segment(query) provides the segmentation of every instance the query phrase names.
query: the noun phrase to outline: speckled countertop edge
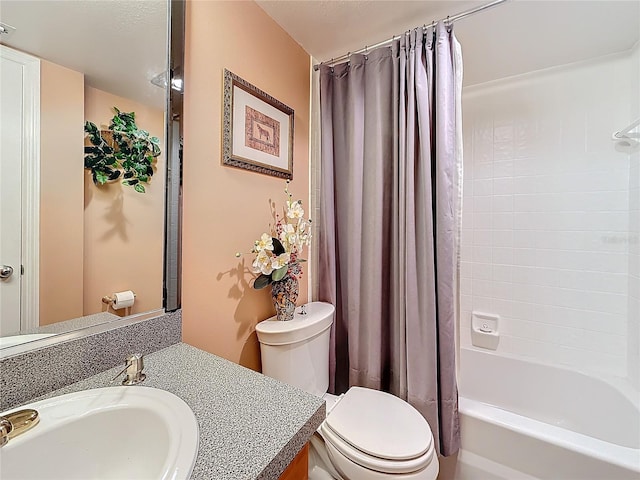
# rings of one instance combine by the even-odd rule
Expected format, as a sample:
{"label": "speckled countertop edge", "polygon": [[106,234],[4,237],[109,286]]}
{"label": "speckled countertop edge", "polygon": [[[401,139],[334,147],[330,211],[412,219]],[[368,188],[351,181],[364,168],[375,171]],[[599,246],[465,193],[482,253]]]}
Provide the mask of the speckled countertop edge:
{"label": "speckled countertop edge", "polygon": [[24,333],[50,333],[55,334],[64,333],[105,323],[115,320],[119,320],[121,317],[109,312],[101,312],[89,315],[51,324],[31,329]]}
{"label": "speckled countertop edge", "polygon": [[[168,391],[180,397],[191,407],[198,421],[200,442],[198,456],[191,476],[191,480],[277,479],[319,426],[325,417],[325,405],[322,399],[186,344],[179,343],[145,356],[146,380],[139,385],[124,388],[154,387]],[[110,381],[122,367],[116,367],[38,398],[33,401],[82,390],[119,385]]]}

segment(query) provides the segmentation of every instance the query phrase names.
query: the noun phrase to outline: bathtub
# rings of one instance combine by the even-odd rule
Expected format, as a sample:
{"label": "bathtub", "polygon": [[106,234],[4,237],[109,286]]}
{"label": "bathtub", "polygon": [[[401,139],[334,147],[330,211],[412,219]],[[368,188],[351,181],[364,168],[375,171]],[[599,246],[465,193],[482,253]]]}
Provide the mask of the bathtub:
{"label": "bathtub", "polygon": [[455,480],[502,479],[596,480],[632,479],[640,479],[640,407],[638,393],[631,389],[625,392],[602,380],[575,371],[471,349],[462,348],[460,352],[459,403],[462,448],[457,459]]}

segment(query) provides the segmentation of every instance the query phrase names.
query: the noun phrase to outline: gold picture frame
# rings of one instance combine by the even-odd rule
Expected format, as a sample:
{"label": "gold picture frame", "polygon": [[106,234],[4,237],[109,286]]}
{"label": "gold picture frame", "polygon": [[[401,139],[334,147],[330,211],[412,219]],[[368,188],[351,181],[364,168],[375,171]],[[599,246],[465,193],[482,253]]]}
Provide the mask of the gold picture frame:
{"label": "gold picture frame", "polygon": [[222,164],[287,179],[293,179],[293,154],[294,110],[238,76],[225,69],[224,74],[223,152]]}

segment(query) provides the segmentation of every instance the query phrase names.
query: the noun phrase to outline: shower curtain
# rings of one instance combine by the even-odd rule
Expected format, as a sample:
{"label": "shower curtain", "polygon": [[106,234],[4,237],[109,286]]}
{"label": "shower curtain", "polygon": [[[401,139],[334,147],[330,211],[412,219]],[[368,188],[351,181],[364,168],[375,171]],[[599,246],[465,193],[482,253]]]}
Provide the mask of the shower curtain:
{"label": "shower curtain", "polygon": [[421,412],[431,426],[439,453],[450,456],[460,448],[455,371],[458,243],[461,200],[461,129],[460,106],[462,67],[460,46],[452,32],[442,22],[434,28],[413,30],[391,45],[363,55],[351,55],[349,62],[332,67],[323,65],[320,74],[321,134],[321,176],[318,291],[320,299],[336,305],[335,321],[331,333],[331,392],[340,393],[355,385],[388,391],[406,400]]}

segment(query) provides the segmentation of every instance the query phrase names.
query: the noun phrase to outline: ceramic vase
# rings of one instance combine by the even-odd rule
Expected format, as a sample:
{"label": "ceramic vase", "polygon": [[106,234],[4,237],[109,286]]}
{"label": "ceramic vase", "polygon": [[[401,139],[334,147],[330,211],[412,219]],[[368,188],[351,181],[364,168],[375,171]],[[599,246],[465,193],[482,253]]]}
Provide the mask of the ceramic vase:
{"label": "ceramic vase", "polygon": [[272,294],[272,299],[276,312],[277,321],[287,321],[292,320],[294,316],[294,312],[299,293],[299,284],[297,278],[287,273],[283,279],[271,284]]}

